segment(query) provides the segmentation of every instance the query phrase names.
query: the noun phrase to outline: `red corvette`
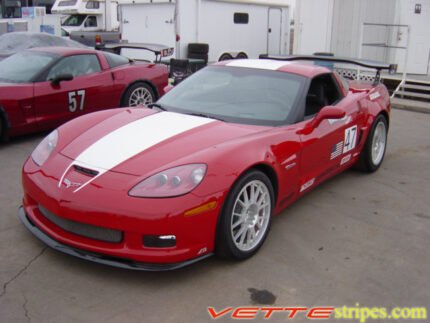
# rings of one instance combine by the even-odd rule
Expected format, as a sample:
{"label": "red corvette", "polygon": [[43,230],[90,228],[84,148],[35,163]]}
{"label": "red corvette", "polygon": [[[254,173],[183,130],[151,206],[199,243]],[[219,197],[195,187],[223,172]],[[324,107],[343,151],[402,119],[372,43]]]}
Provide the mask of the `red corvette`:
{"label": "red corvette", "polygon": [[[6,138],[22,134],[52,129],[77,116],[103,109],[124,106],[134,106],[151,103],[164,94],[163,89],[168,84],[168,71],[164,65],[145,62],[137,62],[115,54],[90,49],[50,47],[33,49],[17,53],[0,62],[0,138]],[[152,51],[157,55],[161,54],[163,47],[151,45],[138,47]]]}
{"label": "red corvette", "polygon": [[[207,257],[213,253],[235,259],[244,259],[251,256],[261,247],[269,231],[272,216],[325,180],[355,165],[370,173],[377,170],[384,158],[389,122],[390,104],[388,92],[383,84],[354,83],[349,84],[325,67],[291,62],[298,57],[283,58],[227,61],[202,69],[171,90],[149,109],[114,109],[90,114],[74,120],[55,130],[41,142],[26,162],[23,169],[24,199],[18,215],[28,229],[52,248],[88,260],[125,268],[148,270],[165,270],[177,268]],[[359,64],[381,70],[390,66],[354,61]]]}

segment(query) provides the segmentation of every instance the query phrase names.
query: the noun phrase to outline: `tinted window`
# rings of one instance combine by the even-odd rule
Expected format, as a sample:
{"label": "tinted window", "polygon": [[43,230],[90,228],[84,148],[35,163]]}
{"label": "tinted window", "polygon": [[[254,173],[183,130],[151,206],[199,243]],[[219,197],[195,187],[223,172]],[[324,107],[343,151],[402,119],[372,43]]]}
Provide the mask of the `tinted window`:
{"label": "tinted window", "polygon": [[81,26],[83,22],[86,17],[86,15],[71,15],[64,21],[62,25],[65,26],[70,26],[72,27]]}
{"label": "tinted window", "polygon": [[347,91],[349,91],[349,85],[347,81],[343,76],[336,72],[336,75],[338,79],[339,79],[342,84],[343,88]]}
{"label": "tinted window", "polygon": [[73,6],[77,4],[77,0],[64,0],[66,1],[61,1],[58,6]]}
{"label": "tinted window", "polygon": [[26,52],[21,52],[7,58],[0,62],[0,81],[7,82],[22,83],[31,81],[40,73],[58,58],[58,56],[46,53]]}
{"label": "tinted window", "polygon": [[50,80],[62,74],[70,74],[74,77],[85,75],[97,72],[101,70],[99,62],[96,55],[90,54],[88,55],[79,55],[69,56],[62,59],[55,65],[51,69],[47,77],[47,80]]}
{"label": "tinted window", "polygon": [[248,124],[276,126],[287,123],[291,114],[296,111],[299,99],[306,78],[300,76],[281,72],[248,68],[244,68],[220,66],[214,66],[203,69],[192,75],[162,97],[159,102],[169,110],[191,114],[203,114],[231,122]]}
{"label": "tinted window", "polygon": [[99,9],[99,2],[97,1],[88,1],[86,5],[86,8],[89,9]]}
{"label": "tinted window", "polygon": [[234,23],[237,24],[248,24],[249,22],[249,14],[247,13],[235,13],[234,16]]}
{"label": "tinted window", "polygon": [[305,117],[313,116],[321,110],[324,106],[336,104],[342,97],[336,82],[331,74],[326,74],[315,77],[312,81],[306,98],[306,104]]}
{"label": "tinted window", "polygon": [[97,27],[97,20],[95,16],[89,16],[85,22],[85,27]]}
{"label": "tinted window", "polygon": [[124,65],[129,64],[129,59],[122,56],[107,52],[104,52],[104,54],[107,60],[110,67],[113,68]]}

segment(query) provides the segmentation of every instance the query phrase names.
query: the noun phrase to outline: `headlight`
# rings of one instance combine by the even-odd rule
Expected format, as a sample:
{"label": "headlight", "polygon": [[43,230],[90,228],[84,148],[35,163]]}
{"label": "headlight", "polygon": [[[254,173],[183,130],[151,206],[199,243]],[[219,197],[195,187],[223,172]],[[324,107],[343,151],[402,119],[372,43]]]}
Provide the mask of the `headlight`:
{"label": "headlight", "polygon": [[42,166],[49,157],[56,146],[58,141],[58,132],[59,131],[55,130],[54,131],[50,133],[47,137],[45,137],[42,141],[36,148],[33,152],[31,156],[33,160],[39,167]]}
{"label": "headlight", "polygon": [[144,180],[131,189],[129,193],[131,196],[138,197],[156,198],[159,197],[172,197],[187,194],[197,187],[201,182],[206,174],[207,166],[204,164],[190,164],[187,165],[176,167],[158,173]]}

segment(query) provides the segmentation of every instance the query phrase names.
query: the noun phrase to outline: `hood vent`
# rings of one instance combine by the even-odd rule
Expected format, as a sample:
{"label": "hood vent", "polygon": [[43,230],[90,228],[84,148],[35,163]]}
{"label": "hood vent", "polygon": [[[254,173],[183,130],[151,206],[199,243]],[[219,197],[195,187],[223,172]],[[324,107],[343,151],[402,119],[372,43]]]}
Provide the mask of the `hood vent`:
{"label": "hood vent", "polygon": [[97,176],[99,173],[98,171],[86,168],[81,166],[75,165],[73,166],[76,171],[83,174],[93,177]]}

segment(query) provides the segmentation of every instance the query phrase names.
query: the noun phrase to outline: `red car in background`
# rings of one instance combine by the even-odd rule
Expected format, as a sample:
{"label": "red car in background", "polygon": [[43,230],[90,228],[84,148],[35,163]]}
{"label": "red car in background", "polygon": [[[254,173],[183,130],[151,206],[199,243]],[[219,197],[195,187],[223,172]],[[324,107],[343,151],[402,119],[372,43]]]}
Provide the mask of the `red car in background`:
{"label": "red car in background", "polygon": [[[138,106],[155,102],[163,93],[163,89],[168,83],[168,70],[165,65],[149,62],[142,62],[129,59],[111,52],[88,49],[57,47],[40,48],[23,51],[11,56],[0,62],[0,135],[2,139],[23,134],[41,131],[54,128],[71,119],[94,111],[122,106]],[[148,50],[155,54],[157,63],[159,57],[171,55],[171,50],[161,45],[138,44],[133,48]],[[110,51],[118,51],[122,48],[119,45]]]}

